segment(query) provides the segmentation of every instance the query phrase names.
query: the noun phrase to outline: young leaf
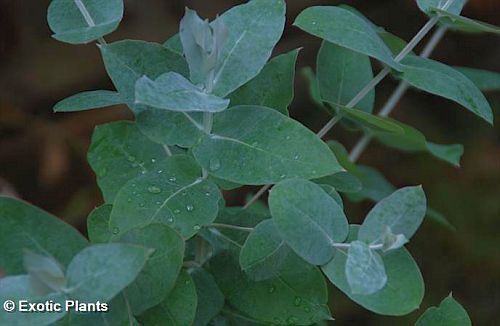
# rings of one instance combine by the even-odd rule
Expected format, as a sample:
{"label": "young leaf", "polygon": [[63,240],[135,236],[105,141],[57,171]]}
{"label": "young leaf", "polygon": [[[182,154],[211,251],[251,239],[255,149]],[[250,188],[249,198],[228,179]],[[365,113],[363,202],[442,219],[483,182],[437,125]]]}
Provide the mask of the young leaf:
{"label": "young leaf", "polygon": [[453,326],[471,326],[472,323],[468,315],[466,310],[454,299],[450,292],[450,295],[443,300],[438,307],[431,307],[427,309],[424,313],[417,321],[415,325],[418,326],[438,326],[442,325]]}
{"label": "young leaf", "polygon": [[368,214],[359,230],[359,240],[369,243],[379,242],[383,237],[387,227],[390,227],[391,231],[396,234],[403,234],[408,240],[414,234],[421,224],[426,212],[426,199],[425,194],[421,186],[401,188],[386,198],[377,203]]}
{"label": "young leaf", "polygon": [[191,276],[195,284],[198,301],[196,309],[196,315],[194,323],[195,326],[205,326],[221,311],[224,305],[224,296],[217,285],[212,275],[204,269],[198,268],[191,271]]}
{"label": "young leaf", "polygon": [[66,286],[66,281],[62,267],[54,258],[47,256],[37,254],[29,250],[25,250],[23,257],[23,261],[25,269],[31,277],[34,288],[40,290],[39,294],[44,294],[52,292],[59,292]]}
{"label": "young leaf", "polygon": [[197,295],[195,286],[192,278],[187,272],[183,271],[180,274],[172,291],[160,304],[150,309],[138,318],[145,325],[193,325],[197,307]]}
{"label": "young leaf", "polygon": [[254,0],[232,8],[211,23],[212,27],[221,21],[228,29],[228,36],[223,45],[214,78],[214,94],[221,97],[225,97],[254,77],[260,72],[271,55],[272,50],[282,35],[285,21],[285,2],[281,0]]}
{"label": "young leaf", "polygon": [[449,99],[460,104],[470,111],[479,116],[489,123],[493,124],[493,115],[489,103],[473,82],[456,70],[442,63],[428,59],[414,56],[407,56],[402,62],[402,72],[395,75],[406,81],[413,86],[430,93],[436,95]]}
{"label": "young leaf", "polygon": [[[420,9],[420,10],[429,15],[434,15],[434,8],[442,8],[446,1],[440,0],[417,0],[417,4]],[[446,11],[453,14],[460,14],[465,4],[465,0],[454,0],[452,4],[450,6]]]}
{"label": "young leaf", "polygon": [[204,137],[193,149],[193,154],[198,162],[214,176],[223,179],[242,184],[255,185],[275,183],[288,178],[316,178],[342,171],[334,156],[328,148],[316,135],[299,123],[269,108],[254,106],[238,106],[216,115],[214,120],[213,133]]}
{"label": "young leaf", "polygon": [[282,273],[277,277],[269,280],[257,282],[252,281],[240,270],[237,260],[229,254],[224,253],[214,257],[210,262],[210,268],[220,288],[225,295],[229,304],[245,315],[261,323],[270,324],[312,324],[322,320],[331,319],[327,304],[328,295],[325,281],[319,270],[315,268],[299,273],[293,273],[293,268],[291,273]]}
{"label": "young leaf", "polygon": [[500,90],[500,73],[478,69],[469,68],[465,67],[455,67],[455,69],[464,75],[472,81],[480,90],[485,92],[492,91],[496,91]]}
{"label": "young leaf", "polygon": [[[384,264],[387,277],[387,283],[381,290],[369,295],[356,294],[352,293],[346,277],[345,269],[347,256],[343,251],[338,250],[333,258],[329,263],[322,267],[323,272],[333,284],[343,292],[352,300],[367,309],[376,313],[384,315],[397,316],[404,315],[418,308],[422,300],[424,293],[424,285],[422,276],[415,262],[406,249],[402,248],[382,255],[382,259]],[[348,242],[356,240],[358,226],[351,226]]]}
{"label": "young leaf", "polygon": [[335,189],[335,188],[329,185],[325,184],[319,184],[322,189],[331,197],[337,202],[342,209],[344,208],[342,197],[340,195]]}
{"label": "young leaf", "polygon": [[146,172],[126,183],[118,193],[115,199],[110,220],[110,227],[114,234],[123,233],[133,228],[155,223],[165,224],[177,230],[183,237],[188,238],[198,232],[203,225],[211,223],[217,216],[219,202],[221,198],[220,190],[212,182],[201,178],[201,170],[191,157],[184,155],[175,155],[157,165],[158,170]]}
{"label": "young leaf", "polygon": [[[325,101],[341,105],[345,105],[365,86],[373,79],[373,74],[371,64],[368,56],[356,52],[344,47],[325,41],[323,41],[317,57],[317,75],[321,97]],[[375,91],[371,90],[356,107],[361,110],[370,113],[373,109],[375,98]]]}
{"label": "young leaf", "polygon": [[53,257],[65,267],[70,262],[74,255],[84,248],[88,243],[84,237],[74,228],[42,210],[22,201],[7,197],[0,196],[0,242],[2,246],[0,258],[0,264],[2,271],[8,275],[24,273],[23,260],[23,251],[27,249],[40,254],[49,255]]}
{"label": "young leaf", "polygon": [[88,247],[83,250],[75,256],[69,265],[66,274],[68,284],[67,295],[73,299],[85,302],[108,302],[135,279],[143,267],[153,250],[147,248],[126,244],[112,243],[114,244],[99,244]]}
{"label": "young leaf", "polygon": [[154,79],[165,73],[173,71],[185,76],[189,75],[186,62],[182,56],[156,43],[133,40],[124,40],[100,46],[101,51],[106,69],[121,97],[133,111],[137,113],[142,109],[135,104],[135,85],[137,80],[144,76]]}
{"label": "young leaf", "polygon": [[404,130],[397,124],[392,122],[390,119],[359,110],[353,109],[338,105],[333,105],[338,109],[340,114],[344,116],[348,119],[358,123],[365,127],[371,129],[369,130],[381,131],[392,134],[393,137],[404,133]]}
{"label": "young leaf", "polygon": [[119,189],[129,180],[139,175],[153,170],[157,172],[158,164],[165,159],[166,154],[163,147],[148,140],[139,130],[133,122],[125,121],[119,121],[98,126],[95,128],[88,154],[88,160],[90,165],[97,175],[97,181],[104,198],[107,203],[112,203]]}
{"label": "young leaf", "polygon": [[392,233],[391,227],[387,227],[382,239],[382,243],[383,245],[382,250],[385,252],[398,249],[404,246],[408,241],[408,239],[402,234],[396,234]]}
{"label": "young leaf", "polygon": [[360,180],[352,174],[348,172],[339,172],[325,177],[313,180],[315,182],[321,184],[326,184],[332,186],[336,190],[340,192],[356,193],[360,191],[363,187]]}
{"label": "young leaf", "polygon": [[397,70],[401,69],[400,65],[392,59],[392,53],[369,24],[357,15],[346,9],[340,7],[330,6],[316,6],[305,9],[296,19],[293,25],[311,34],[319,37],[329,42],[362,54],[375,58]]}
{"label": "young leaf", "polygon": [[113,91],[101,90],[97,90],[95,91],[89,91],[80,93],[69,97],[57,103],[53,108],[54,112],[73,112],[94,109],[123,104],[124,102],[121,97],[119,93]]}
{"label": "young leaf", "polygon": [[294,89],[295,67],[299,49],[297,49],[287,53],[277,56],[268,62],[257,76],[244,85],[239,88],[230,95],[231,106],[244,105],[256,105],[263,106],[275,109],[284,114],[288,115],[288,107],[292,101],[294,96]]}
{"label": "young leaf", "polygon": [[50,28],[54,33],[53,37],[59,41],[76,44],[88,43],[114,31],[118,26],[123,16],[124,7],[123,0],[110,0],[106,1],[92,0],[52,0],[49,6],[47,18]]}
{"label": "young leaf", "polygon": [[188,148],[193,146],[204,134],[202,127],[203,114],[198,112],[188,113],[185,112],[181,113],[159,109],[149,109],[139,113],[136,118],[137,125],[141,132],[153,141],[157,143],[170,146],[175,145]]}
{"label": "young leaf", "polygon": [[239,260],[242,270],[246,272],[250,279],[257,281],[265,280],[274,277],[280,270],[290,251],[290,249],[282,238],[273,221],[269,219],[262,222],[257,225],[252,233],[248,237],[240,253]]}
{"label": "young leaf", "polygon": [[453,144],[447,145],[437,144],[427,141],[426,137],[418,130],[410,126],[390,118],[386,118],[386,119],[399,126],[403,132],[394,137],[393,134],[378,130],[372,130],[372,134],[381,142],[385,145],[397,149],[411,152],[422,151],[432,154],[433,156],[457,167],[460,167],[460,161],[464,151],[463,145],[457,144]]}
{"label": "young leaf", "polygon": [[272,189],[269,199],[269,205],[273,219],[284,240],[301,258],[314,265],[321,265],[327,263],[333,256],[334,252],[333,243],[344,241],[348,234],[348,225],[346,217],[342,209],[336,201],[331,197],[318,185],[307,180],[291,179],[279,183]]}
{"label": "young leaf", "polygon": [[450,28],[456,30],[464,32],[473,33],[489,33],[500,34],[500,28],[496,26],[486,23],[458,15],[436,8],[430,9],[443,17],[439,20]]}
{"label": "young leaf", "polygon": [[151,224],[145,227],[133,229],[122,235],[117,241],[121,243],[127,243],[145,246],[149,248],[153,248],[154,252],[146,263],[142,270],[133,283],[128,286],[124,292],[128,299],[131,308],[134,315],[138,315],[150,308],[160,303],[173,288],[182,265],[184,254],[185,245],[183,240],[177,232],[164,225],[156,224]]}
{"label": "young leaf", "polygon": [[229,101],[207,93],[197,87],[178,73],[170,72],[160,76],[154,81],[145,76],[139,79],[136,84],[136,104],[143,104],[154,108],[180,112],[219,112],[227,108]]}
{"label": "young leaf", "polygon": [[112,209],[112,205],[108,204],[105,204],[94,209],[89,215],[87,219],[87,231],[89,239],[93,243],[105,243],[109,242],[113,235],[109,227],[109,222],[110,216]]}
{"label": "young leaf", "polygon": [[377,292],[385,286],[387,281],[387,277],[382,259],[378,253],[369,248],[367,244],[361,241],[352,241],[350,245],[345,266],[345,274],[352,293],[358,295],[369,295]]}
{"label": "young leaf", "polygon": [[39,303],[43,304],[49,300],[59,303],[64,307],[65,296],[61,293],[53,293],[45,296],[41,296],[34,292],[32,286],[32,280],[30,276],[26,275],[17,275],[0,278],[0,301],[2,304],[8,300],[12,300],[16,305],[14,312],[6,312],[4,308],[0,314],[0,325],[18,326],[33,325],[50,325],[63,317],[67,313],[64,309],[60,312],[52,312],[48,313],[44,312],[20,312],[16,304],[21,300],[26,300],[31,303]]}

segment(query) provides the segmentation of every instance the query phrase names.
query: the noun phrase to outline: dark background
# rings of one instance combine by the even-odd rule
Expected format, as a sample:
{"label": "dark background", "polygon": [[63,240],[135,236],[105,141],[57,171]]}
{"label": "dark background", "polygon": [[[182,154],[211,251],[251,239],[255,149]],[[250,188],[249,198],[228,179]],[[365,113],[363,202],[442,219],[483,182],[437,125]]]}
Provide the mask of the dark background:
{"label": "dark background", "polygon": [[[86,161],[86,154],[93,126],[112,120],[132,118],[126,108],[121,107],[70,114],[53,114],[52,108],[56,101],[83,90],[112,89],[96,47],[92,45],[73,46],[52,40],[46,21],[47,0],[0,0],[0,191],[22,198],[53,213],[85,232],[85,216],[102,201],[94,176]],[[450,292],[467,308],[475,325],[498,325],[500,304],[500,128],[490,126],[460,107],[448,101],[411,90],[400,103],[393,117],[415,126],[434,142],[465,144],[465,152],[460,169],[454,168],[425,154],[411,154],[398,152],[373,143],[361,158],[360,162],[377,167],[398,187],[413,184],[424,184],[430,206],[445,214],[457,230],[453,232],[431,221],[426,221],[409,246],[423,273],[426,283],[426,295],[422,308],[436,304]],[[211,18],[241,1],[219,0],[215,1],[126,0],[125,17],[118,31],[107,37],[108,41],[128,38],[162,42],[175,33],[185,5],[195,9],[203,16]],[[449,32],[431,57],[449,64],[487,69],[500,72],[500,37],[488,35],[473,36]],[[407,40],[411,38],[425,22],[426,17],[420,13],[412,0],[369,0],[349,1],[344,2],[356,7],[377,24]],[[369,313],[347,299],[339,291],[332,289],[330,303],[337,325],[408,325],[414,322],[424,309],[401,318],[383,317]],[[290,26],[296,15],[307,6],[318,4],[339,4],[336,1],[288,0],[288,21],[284,37],[274,52],[279,53],[303,46],[298,66],[313,66],[320,41]],[[291,108],[292,116],[317,131],[328,117],[314,107],[308,97],[304,79],[297,73],[296,98]],[[464,11],[465,15],[500,25],[500,0],[472,0]],[[360,136],[337,127],[327,137],[338,139],[349,149]],[[359,222],[372,204],[366,202],[347,206],[347,214],[352,222]],[[378,109],[396,85],[395,80],[387,79],[377,89]],[[500,93],[487,95],[499,121]],[[244,192],[226,194],[229,204],[241,204]]]}

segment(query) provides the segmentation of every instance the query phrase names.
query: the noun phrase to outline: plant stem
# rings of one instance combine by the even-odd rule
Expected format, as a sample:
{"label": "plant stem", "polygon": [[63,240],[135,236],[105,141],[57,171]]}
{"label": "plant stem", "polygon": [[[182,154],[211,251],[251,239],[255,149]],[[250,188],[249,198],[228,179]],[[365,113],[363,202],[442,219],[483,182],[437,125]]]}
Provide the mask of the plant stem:
{"label": "plant stem", "polygon": [[[400,100],[404,95],[408,89],[410,85],[405,81],[401,81],[398,86],[382,108],[379,112],[377,116],[387,117],[395,108]],[[424,48],[419,56],[423,58],[428,58],[439,42],[443,37],[447,30],[448,29],[443,26],[438,28]],[[373,137],[372,135],[366,134],[356,144],[350,152],[349,157],[352,162],[356,162],[370,143]]]}
{"label": "plant stem", "polygon": [[[333,243],[332,246],[339,249],[349,249],[351,245],[350,243]],[[369,247],[370,249],[375,250],[381,249],[383,248],[383,244],[373,244],[369,245]]]}
{"label": "plant stem", "polygon": [[[440,18],[440,15],[436,15],[430,19],[401,51],[396,57],[394,61],[399,62],[414,49],[427,34],[438,22]],[[356,105],[374,88],[389,74],[391,70],[389,67],[385,67],[345,106],[348,108],[352,108]],[[432,51],[443,36],[446,30],[446,27],[441,27],[436,32],[431,39],[422,53],[429,56]],[[365,136],[360,140],[351,153],[350,157],[355,155],[357,160],[371,140],[369,136]],[[336,116],[331,119],[318,131],[317,136],[323,138],[342,117]],[[262,196],[272,185],[266,185],[259,190],[245,205],[243,209],[247,208]],[[406,91],[405,87],[403,85],[399,91],[401,94],[395,94],[400,97],[394,101],[395,103],[390,105],[395,105]],[[442,8],[444,11],[451,6],[455,0],[448,0]],[[392,109],[383,108],[381,112],[389,111],[386,113],[389,114]]]}
{"label": "plant stem", "polygon": [[214,223],[206,225],[206,227],[223,228],[230,229],[247,232],[252,232],[254,229],[250,227],[246,227],[233,225],[227,224],[217,223]]}
{"label": "plant stem", "polygon": [[[210,134],[212,130],[213,122],[213,114],[209,112],[205,112],[203,115],[203,129],[206,134]],[[202,175],[205,180],[208,176],[208,172],[204,167],[202,170]]]}
{"label": "plant stem", "polygon": [[[81,0],[74,0],[75,5],[76,5],[83,17],[89,27],[94,27],[96,26],[94,21],[87,9]],[[98,38],[98,43],[103,44],[103,45],[107,44],[107,43],[102,36]]]}

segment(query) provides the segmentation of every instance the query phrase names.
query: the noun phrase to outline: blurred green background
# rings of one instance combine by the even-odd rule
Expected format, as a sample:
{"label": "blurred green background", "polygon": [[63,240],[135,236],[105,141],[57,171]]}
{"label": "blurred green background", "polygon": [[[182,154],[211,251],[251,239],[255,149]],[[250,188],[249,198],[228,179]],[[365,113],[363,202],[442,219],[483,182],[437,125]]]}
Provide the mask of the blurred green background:
{"label": "blurred green background", "polygon": [[[423,184],[430,206],[442,212],[457,229],[453,232],[431,221],[426,221],[409,246],[423,273],[427,291],[421,310],[401,318],[377,316],[360,308],[335,289],[331,291],[331,308],[337,325],[411,325],[427,306],[438,304],[450,291],[468,310],[475,325],[499,325],[500,319],[500,126],[491,127],[455,104],[439,98],[411,90],[400,103],[393,116],[420,129],[433,142],[465,144],[465,153],[460,170],[424,154],[401,153],[373,142],[359,162],[379,168],[392,183],[399,187],[414,184]],[[0,0],[0,191],[26,200],[60,217],[85,232],[85,216],[103,201],[95,182],[95,178],[86,161],[86,153],[94,126],[108,121],[133,118],[124,106],[70,114],[54,114],[51,109],[58,100],[83,90],[112,89],[96,47],[92,45],[71,46],[51,39],[45,16],[49,0]],[[295,16],[309,5],[346,3],[355,7],[376,23],[408,41],[427,20],[412,0],[384,0],[334,1],[288,0],[288,23],[283,39],[276,49],[276,54],[303,46],[297,67],[313,66],[320,41],[291,26]],[[175,33],[185,6],[196,9],[201,15],[210,18],[242,1],[220,0],[207,1],[151,0],[126,0],[126,14],[119,30],[106,39],[110,41],[128,38],[162,42]],[[449,32],[431,57],[453,65],[476,67],[500,72],[500,38],[489,35],[467,35]],[[314,107],[308,96],[304,79],[297,73],[295,99],[290,115],[317,131],[329,117]],[[500,0],[471,0],[465,9],[464,14],[500,26]],[[349,149],[360,138],[358,134],[336,127],[327,137],[339,140]],[[349,204],[346,209],[351,222],[360,222],[373,203],[365,202],[358,204]],[[396,81],[387,78],[377,89],[378,109],[396,85]],[[248,188],[225,195],[229,205],[240,205],[246,192],[255,190]],[[487,94],[499,121],[500,93]]]}

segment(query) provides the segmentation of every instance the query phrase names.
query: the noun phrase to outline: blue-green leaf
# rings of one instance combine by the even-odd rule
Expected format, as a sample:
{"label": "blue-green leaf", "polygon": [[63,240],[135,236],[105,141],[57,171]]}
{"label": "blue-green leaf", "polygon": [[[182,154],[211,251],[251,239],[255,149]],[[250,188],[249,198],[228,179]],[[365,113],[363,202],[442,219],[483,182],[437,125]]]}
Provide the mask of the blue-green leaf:
{"label": "blue-green leaf", "polygon": [[54,112],[73,112],[94,109],[117,105],[124,103],[119,93],[113,91],[101,90],[94,91],[89,91],[80,93],[69,97],[57,103],[53,108]]}
{"label": "blue-green leaf", "polygon": [[220,312],[224,305],[224,296],[217,285],[212,275],[203,268],[196,268],[190,274],[195,284],[198,301],[196,311],[196,315],[194,323],[195,326],[205,326]]}
{"label": "blue-green leaf", "polygon": [[146,262],[152,251],[151,249],[133,245],[113,243],[114,244],[98,244],[86,248],[76,255],[68,266],[67,273],[68,288],[66,292],[72,299],[84,302],[108,302],[127,286],[134,281]]}
{"label": "blue-green leaf", "polygon": [[275,109],[284,114],[288,115],[288,107],[292,101],[294,96],[294,89],[295,67],[299,49],[277,56],[268,62],[257,76],[244,85],[239,88],[230,95],[231,106],[244,105],[259,105]]}
{"label": "blue-green leaf", "polygon": [[344,241],[348,234],[348,225],[346,217],[340,205],[318,185],[307,180],[291,179],[279,183],[272,189],[269,199],[269,205],[273,219],[284,240],[299,256],[311,264],[320,265],[327,263],[333,256],[334,252],[333,243]]}
{"label": "blue-green leaf", "polygon": [[285,21],[285,2],[281,0],[254,0],[232,8],[210,24],[214,26],[220,19],[227,28],[228,34],[219,57],[214,78],[214,94],[221,97],[225,97],[233,91],[241,86],[258,74],[269,58],[275,45],[282,35]]}
{"label": "blue-green leaf", "polygon": [[0,196],[0,243],[2,243],[2,253],[0,256],[0,264],[2,271],[8,275],[24,273],[23,260],[23,251],[27,249],[39,254],[50,255],[64,266],[67,266],[75,254],[84,248],[88,243],[86,240],[76,229],[44,211],[29,204],[12,198]]}
{"label": "blue-green leaf", "polygon": [[203,225],[211,223],[217,216],[219,202],[221,198],[221,193],[213,182],[201,178],[201,169],[192,158],[186,155],[175,155],[157,165],[157,170],[147,172],[126,183],[118,193],[115,199],[110,219],[110,227],[114,234],[119,234],[136,227],[145,226],[152,223],[159,223],[168,225],[178,231],[183,237],[188,238],[198,232]]}
{"label": "blue-green leaf", "polygon": [[165,149],[160,145],[152,142],[140,132],[134,122],[124,121],[118,121],[96,127],[92,137],[92,141],[88,153],[88,161],[97,176],[97,181],[104,198],[107,203],[112,203],[118,191],[126,182],[135,177],[150,171],[157,170],[158,164],[165,159],[166,155]]}
{"label": "blue-green leaf", "polygon": [[487,33],[500,34],[500,27],[479,21],[465,17],[455,14],[437,8],[430,9],[441,16],[440,22],[444,24],[451,29],[469,33]]}
{"label": "blue-green leaf", "polygon": [[362,18],[348,10],[340,7],[330,6],[314,6],[306,9],[296,18],[294,25],[311,34],[319,37],[327,41],[368,56],[375,58],[397,70],[401,69],[400,65],[392,59],[392,53],[369,24]]}
{"label": "blue-green leaf", "polygon": [[[325,101],[341,105],[345,105],[358,94],[357,93],[373,79],[373,74],[371,64],[368,56],[356,52],[329,42],[323,41],[322,45],[318,53],[317,62],[317,75],[321,97]],[[356,106],[361,110],[370,113],[373,109],[375,98],[375,91],[371,90]]]}
{"label": "blue-green leaf", "polygon": [[31,277],[33,288],[37,290],[37,292],[43,294],[53,292],[60,292],[65,287],[66,283],[63,268],[53,257],[37,254],[29,250],[24,250],[23,261],[25,269]]}
{"label": "blue-green leaf", "polygon": [[500,73],[496,72],[489,71],[464,67],[455,67],[455,69],[464,75],[468,78],[482,91],[488,92],[489,91],[496,91],[500,90]]}
{"label": "blue-green leaf", "polygon": [[359,239],[368,243],[381,242],[388,226],[394,234],[402,234],[409,240],[420,226],[426,213],[426,199],[425,194],[421,186],[401,188],[386,198],[377,203],[368,214],[359,230]]}
{"label": "blue-green leaf", "polygon": [[54,33],[53,37],[59,41],[75,44],[88,43],[114,31],[118,26],[122,18],[124,9],[123,0],[109,0],[105,1],[95,0],[52,0],[49,6],[47,19],[50,27]]}
{"label": "blue-green leaf", "polygon": [[365,242],[359,241],[352,241],[349,246],[345,269],[346,278],[351,290],[351,293],[358,295],[369,295],[377,292],[385,286],[387,281],[387,277],[382,259],[378,253],[369,248],[369,247]]}
{"label": "blue-green leaf", "polygon": [[493,116],[490,105],[484,96],[474,83],[462,74],[454,69],[442,63],[428,59],[414,56],[407,56],[402,62],[402,72],[395,75],[399,77],[415,87],[430,93],[436,95],[449,99],[460,104],[470,111],[479,116],[489,123],[493,124]]}
{"label": "blue-green leaf", "polygon": [[184,58],[179,54],[168,49],[157,43],[133,40],[124,40],[100,46],[101,51],[106,69],[110,77],[123,100],[136,113],[143,110],[135,104],[135,85],[137,80],[142,77],[146,76],[151,79],[155,79],[165,73],[173,71],[178,73],[184,76],[188,76],[188,69]]}
{"label": "blue-green leaf", "polygon": [[92,243],[105,243],[109,242],[113,235],[109,227],[109,220],[112,208],[112,204],[105,204],[94,209],[89,215],[87,219],[87,229],[88,237]]}
{"label": "blue-green leaf", "polygon": [[472,323],[468,315],[466,310],[454,299],[450,292],[450,295],[443,300],[438,307],[431,307],[427,309],[424,313],[417,321],[415,325],[418,326],[439,326],[443,325],[450,326],[471,326]]}
{"label": "blue-green leaf", "polygon": [[[445,4],[448,1],[440,0],[417,0],[418,8],[419,6],[420,10],[429,15],[434,15],[434,8],[442,8]],[[448,12],[454,14],[460,14],[465,4],[465,0],[454,0],[450,7],[446,10]]]}
{"label": "blue-green leaf", "polygon": [[237,183],[254,185],[275,183],[288,178],[317,178],[338,172],[342,169],[329,149],[315,134],[296,121],[287,117],[272,109],[255,106],[241,106],[232,108],[216,115],[214,119],[213,133],[202,138],[200,142],[193,148],[193,153],[197,161],[214,176]]}
{"label": "blue-green leaf", "polygon": [[197,87],[181,75],[174,72],[170,72],[162,75],[153,81],[146,76],[144,76],[137,81],[135,98],[136,104],[146,105],[154,108],[180,112],[218,112],[227,108],[229,101],[207,93]]}

